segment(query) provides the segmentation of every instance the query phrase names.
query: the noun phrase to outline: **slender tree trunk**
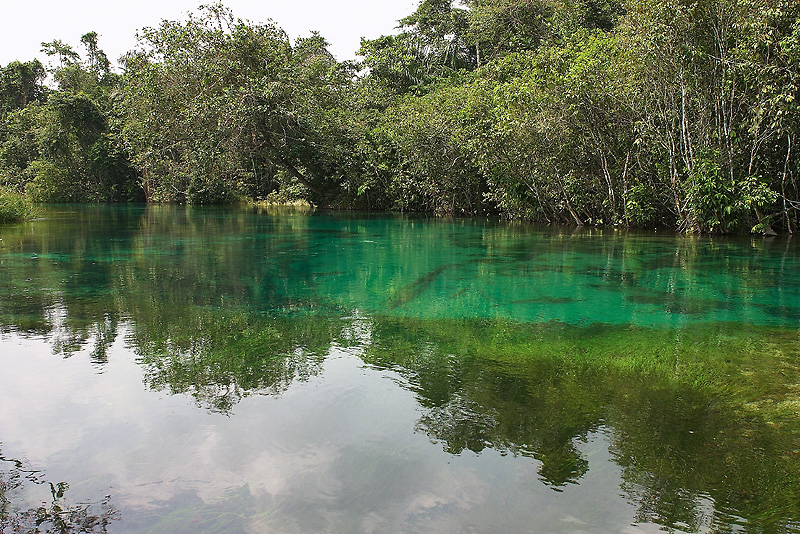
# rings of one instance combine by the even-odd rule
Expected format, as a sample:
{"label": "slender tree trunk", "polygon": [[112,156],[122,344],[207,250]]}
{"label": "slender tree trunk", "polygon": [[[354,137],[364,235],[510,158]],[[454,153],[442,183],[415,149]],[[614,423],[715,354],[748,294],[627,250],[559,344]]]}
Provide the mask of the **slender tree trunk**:
{"label": "slender tree trunk", "polygon": [[781,184],[784,213],[786,219],[787,229],[790,234],[792,234],[793,230],[791,222],[791,217],[788,210],[786,194],[786,185],[789,172],[789,168],[792,148],[792,136],[787,133],[787,153],[785,161]]}
{"label": "slender tree trunk", "polygon": [[578,227],[584,226],[584,225],[583,221],[579,218],[578,214],[576,213],[568,199],[566,201],[566,205],[569,212],[571,216],[572,216],[576,223]]}
{"label": "slender tree trunk", "polygon": [[631,153],[631,150],[629,149],[626,155],[626,159],[622,175],[623,187],[623,212],[626,224],[626,226],[630,226],[630,220],[628,216],[627,204],[629,195],[629,190],[627,177]]}
{"label": "slender tree trunk", "polygon": [[763,226],[763,235],[768,236],[776,236],[777,234],[772,228],[769,223],[768,220],[758,207],[754,206],[754,210],[759,221]]}
{"label": "slender tree trunk", "polygon": [[145,202],[149,203],[152,201],[152,197],[151,184],[149,176],[149,171],[145,168],[142,173],[142,187],[144,192],[145,198]]}
{"label": "slender tree trunk", "polygon": [[601,164],[604,177],[607,184],[609,195],[609,199],[611,206],[612,214],[616,219],[617,213],[617,205],[615,196],[611,177],[608,166],[608,161],[606,157],[604,152],[600,149]]}
{"label": "slender tree trunk", "polygon": [[689,123],[688,113],[686,84],[684,78],[683,68],[681,68],[680,76],[681,94],[681,136],[682,154],[684,161],[687,170],[692,171],[694,160],[694,152]]}

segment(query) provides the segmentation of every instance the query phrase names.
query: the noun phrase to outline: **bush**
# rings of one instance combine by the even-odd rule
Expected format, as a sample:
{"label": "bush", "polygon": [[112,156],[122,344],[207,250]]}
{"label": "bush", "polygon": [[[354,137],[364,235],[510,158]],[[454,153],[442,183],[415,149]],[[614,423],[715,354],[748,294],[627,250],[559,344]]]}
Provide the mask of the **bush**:
{"label": "bush", "polygon": [[0,188],[0,223],[6,222],[26,220],[32,218],[34,211],[33,203],[25,197],[7,190]]}

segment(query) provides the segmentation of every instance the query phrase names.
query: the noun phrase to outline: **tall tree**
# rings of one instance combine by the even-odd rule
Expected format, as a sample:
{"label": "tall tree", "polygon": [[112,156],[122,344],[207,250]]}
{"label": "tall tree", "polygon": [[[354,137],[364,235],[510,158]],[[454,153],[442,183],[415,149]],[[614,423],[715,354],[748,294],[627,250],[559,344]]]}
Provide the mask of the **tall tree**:
{"label": "tall tree", "polygon": [[98,34],[95,32],[88,32],[81,37],[81,43],[87,48],[87,55],[88,69],[97,75],[108,74],[110,70],[110,62],[104,52],[98,46]]}
{"label": "tall tree", "polygon": [[364,56],[364,65],[370,69],[371,75],[389,82],[396,91],[401,92],[430,83],[461,69],[472,70],[477,66],[477,50],[472,47],[468,39],[469,13],[466,9],[453,6],[451,0],[423,0],[415,12],[399,21],[400,34],[391,36],[385,36],[372,40],[363,40],[359,54]]}
{"label": "tall tree", "polygon": [[0,181],[17,190],[26,190],[34,199],[42,201],[106,201],[135,200],[139,198],[135,174],[117,136],[117,121],[112,118],[112,89],[116,81],[104,52],[99,48],[96,32],[88,32],[81,40],[87,46],[88,58],[86,62],[67,44],[56,40],[42,45],[48,55],[59,57],[59,63],[50,69],[58,90],[46,90],[42,83],[46,71],[38,61],[25,64],[14,64],[3,72],[2,94],[15,110],[0,123]]}
{"label": "tall tree", "polygon": [[192,15],[184,22],[163,21],[160,27],[145,29],[140,38],[144,51],[127,57],[122,109],[126,122],[125,133],[127,141],[137,155],[136,162],[144,178],[145,189],[150,200],[184,200],[192,202],[232,201],[248,181],[275,178],[261,174],[264,170],[279,167],[289,178],[302,184],[315,199],[324,199],[337,184],[327,181],[333,175],[326,145],[336,140],[322,135],[329,112],[343,96],[342,88],[348,83],[351,73],[328,53],[324,39],[317,35],[291,43],[284,32],[272,24],[254,24],[234,18],[231,12],[220,5],[205,6],[198,16]]}
{"label": "tall tree", "polygon": [[41,63],[37,59],[29,62],[13,62],[0,69],[0,119],[10,112],[26,107],[29,103],[42,100],[47,92],[43,84],[46,73]]}

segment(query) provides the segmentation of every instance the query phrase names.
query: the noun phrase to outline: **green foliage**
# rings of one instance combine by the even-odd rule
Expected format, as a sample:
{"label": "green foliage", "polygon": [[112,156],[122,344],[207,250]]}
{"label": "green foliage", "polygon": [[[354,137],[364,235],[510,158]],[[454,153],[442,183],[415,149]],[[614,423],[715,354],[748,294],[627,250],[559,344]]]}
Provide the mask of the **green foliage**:
{"label": "green foliage", "polygon": [[717,157],[710,157],[698,158],[690,172],[690,185],[687,197],[694,219],[693,228],[711,233],[730,230],[737,222],[735,184],[725,179],[717,162]]}
{"label": "green foliage", "polygon": [[0,223],[28,220],[33,217],[35,212],[32,202],[23,196],[12,192],[4,188],[0,187]]}
{"label": "green foliage", "polygon": [[13,62],[4,67],[0,68],[0,121],[13,111],[23,109],[30,103],[43,100],[46,94],[46,90],[42,85],[45,75],[45,69],[37,59],[27,63]]}
{"label": "green foliage", "polygon": [[614,0],[572,0],[564,2],[557,2],[550,0],[471,0],[465,3],[470,6],[468,35],[482,61],[495,60],[511,53],[535,50],[541,46],[551,46],[568,39],[574,33],[583,29],[609,31],[615,29],[619,17],[624,11],[622,2]]}
{"label": "green foliage", "polygon": [[85,34],[81,38],[81,42],[86,47],[88,56],[88,65],[89,71],[98,74],[108,74],[110,70],[110,63],[106,55],[98,46],[98,34],[95,32],[90,32]]}
{"label": "green foliage", "polygon": [[[431,49],[456,10],[445,3],[425,2],[403,22],[405,33],[364,43],[362,50],[370,73],[362,83],[379,80],[396,93],[411,93],[403,99],[385,98],[381,118],[372,121],[363,156],[369,169],[390,169],[373,174],[351,190],[390,198],[389,207],[438,211],[450,198],[453,212],[470,211],[475,201],[452,202],[454,179],[484,199],[480,207],[510,217],[571,224],[670,225],[682,231],[727,232],[758,228],[771,231],[763,212],[772,214],[781,203],[785,225],[790,229],[798,213],[798,166],[794,157],[797,110],[793,106],[798,68],[787,60],[798,49],[788,37],[796,33],[797,9],[788,2],[777,2],[766,12],[743,0],[692,3],[682,2],[569,2],[563,3],[488,0],[469,2],[465,25],[450,33],[475,49],[475,63],[461,68],[481,67],[472,75],[457,74],[410,44],[420,41]],[[448,94],[464,104],[460,110],[448,104]]]}
{"label": "green foliage", "polygon": [[136,200],[211,203],[277,199],[363,209],[416,210],[450,214],[489,213],[550,223],[645,226],[666,225],[685,232],[772,231],[772,225],[792,231],[800,222],[800,160],[798,154],[800,63],[800,7],[791,0],[656,1],[652,0],[469,0],[462,5],[443,0],[426,0],[400,22],[399,33],[361,42],[362,63],[338,62],[327,52],[325,39],[317,34],[292,41],[278,26],[239,20],[221,4],[206,5],[183,21],[167,21],[141,32],[139,48],[126,55],[124,75],[114,75],[93,31],[82,36],[86,60],[61,40],[43,44],[43,50],[59,62],[51,71],[59,89],[49,92],[42,84],[43,68],[37,62],[9,64],[0,75],[0,183],[43,200]]}
{"label": "green foliage", "polygon": [[26,184],[26,193],[32,198],[39,202],[77,202],[89,200],[81,197],[81,189],[68,169],[57,163],[40,159],[31,163],[30,171],[34,178]]}
{"label": "green foliage", "polygon": [[136,200],[138,195],[135,185],[135,174],[109,126],[107,116],[95,99],[82,92],[76,93],[62,92],[55,95],[41,108],[36,120],[34,134],[37,146],[36,159],[29,160],[24,171],[28,179],[26,189],[33,199],[44,202],[62,202]]}
{"label": "green foliage", "polygon": [[643,184],[639,183],[629,189],[626,196],[625,211],[625,216],[631,225],[638,227],[644,227],[652,225],[655,221],[657,210],[656,201],[651,190]]}
{"label": "green foliage", "polygon": [[81,40],[87,48],[89,58],[86,64],[69,45],[59,41],[43,44],[43,50],[49,55],[59,57],[59,65],[50,71],[59,87],[58,91],[47,91],[42,85],[44,70],[38,62],[30,63],[27,71],[16,66],[14,72],[28,72],[27,84],[4,85],[15,90],[17,104],[13,112],[0,116],[0,184],[20,192],[24,191],[34,200],[47,202],[82,201],[126,201],[143,199],[137,177],[119,140],[117,119],[112,110],[112,91],[117,79],[110,71],[110,63],[98,46],[96,33],[90,31]]}
{"label": "green foliage", "polygon": [[79,63],[80,59],[80,55],[76,52],[73,49],[70,45],[59,40],[54,40],[50,42],[41,42],[42,49],[40,50],[49,56],[58,56],[59,62],[59,66],[62,68]]}
{"label": "green foliage", "polygon": [[24,191],[25,183],[30,180],[29,165],[40,156],[39,154],[36,129],[41,111],[41,105],[31,104],[22,109],[8,115],[0,124],[0,186],[4,186],[19,192]]}
{"label": "green foliage", "polygon": [[292,180],[300,182],[312,197],[324,199],[337,184],[331,145],[336,143],[335,109],[349,80],[349,67],[336,62],[327,51],[324,39],[316,34],[292,44],[284,32],[272,24],[254,25],[236,18],[221,5],[205,6],[198,17],[193,15],[185,22],[163,22],[159,28],[144,29],[141,40],[148,52],[127,57],[123,97],[120,108],[124,122],[123,135],[135,154],[135,162],[143,177],[147,199],[160,201],[223,202],[237,198],[243,191],[257,189],[265,195],[275,188],[277,167],[285,169]]}
{"label": "green foliage", "polygon": [[387,111],[379,128],[385,140],[393,149],[392,153],[397,162],[387,193],[393,200],[395,209],[430,211],[452,214],[483,212],[485,208],[483,196],[487,187],[478,170],[470,147],[475,136],[479,135],[480,123],[475,123],[476,115],[485,112],[482,94],[469,85],[460,86],[442,85],[421,98],[407,97]]}
{"label": "green foliage", "polygon": [[557,7],[554,2],[545,1],[495,0],[474,0],[470,2],[470,24],[469,33],[484,61],[496,59],[510,53],[534,49],[552,37],[552,26],[550,22]]}
{"label": "green foliage", "polygon": [[[727,0],[723,2],[635,2],[623,20],[621,35],[642,69],[632,77],[634,83],[630,101],[639,109],[638,132],[661,167],[658,189],[669,192],[671,208],[679,229],[687,231],[730,231],[737,228],[748,229],[760,218],[759,210],[774,211],[779,190],[782,195],[794,185],[794,171],[789,164],[793,135],[773,117],[784,112],[776,102],[773,88],[796,76],[794,67],[777,67],[784,62],[779,53],[754,53],[754,48],[765,52],[764,42],[770,43],[791,30],[784,17],[797,19],[797,9],[791,2],[774,2],[769,10],[747,0]],[[789,228],[793,217],[791,198],[784,201],[784,219]],[[766,189],[751,187],[753,176],[772,177],[760,181]]]}
{"label": "green foliage", "polygon": [[622,222],[622,190],[636,168],[629,164],[636,149],[631,140],[629,111],[614,105],[624,88],[613,84],[614,76],[627,68],[626,59],[615,39],[595,32],[582,32],[564,46],[541,47],[535,54],[511,54],[482,70],[484,85],[492,88],[492,135],[478,139],[478,155],[483,171],[489,178],[492,196],[508,216],[569,223]]}
{"label": "green foliage", "polygon": [[473,48],[468,37],[469,11],[454,6],[450,0],[425,0],[420,3],[415,12],[400,21],[401,32],[397,35],[383,36],[373,40],[362,40],[359,54],[365,57],[363,65],[370,70],[370,76],[386,81],[396,91],[400,93],[418,89],[435,82],[442,77],[448,77],[460,69],[473,70],[477,64],[477,49]]}
{"label": "green foliage", "polygon": [[[712,233],[726,233],[734,230],[747,219],[747,215],[754,209],[760,211],[761,207],[772,205],[779,195],[756,177],[748,176],[735,183],[723,176],[718,161],[718,154],[713,154],[709,157],[702,157],[697,159],[690,175],[690,185],[687,195],[687,204],[693,215],[694,221],[692,227],[697,231]],[[763,232],[769,225],[769,220],[758,220],[756,226],[752,228],[752,232]]]}

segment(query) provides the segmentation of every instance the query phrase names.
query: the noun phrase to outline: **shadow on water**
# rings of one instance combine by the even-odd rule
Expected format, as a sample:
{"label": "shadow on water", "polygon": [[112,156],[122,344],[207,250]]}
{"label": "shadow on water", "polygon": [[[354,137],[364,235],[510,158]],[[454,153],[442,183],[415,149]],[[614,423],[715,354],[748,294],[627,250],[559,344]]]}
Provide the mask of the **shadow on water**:
{"label": "shadow on water", "polygon": [[[674,314],[679,314],[696,315],[700,316],[722,310],[733,310],[736,306],[735,302],[710,299],[702,299],[689,296],[672,293],[665,295],[654,292],[638,291],[626,296],[625,300],[634,304],[641,305],[652,305],[664,310],[665,313]],[[765,310],[772,307],[765,307]]]}
{"label": "shadow on water", "polygon": [[387,307],[390,310],[394,310],[410,302],[419,296],[443,273],[454,266],[450,265],[442,265],[431,271],[426,273],[407,285],[397,291],[388,302]]}

